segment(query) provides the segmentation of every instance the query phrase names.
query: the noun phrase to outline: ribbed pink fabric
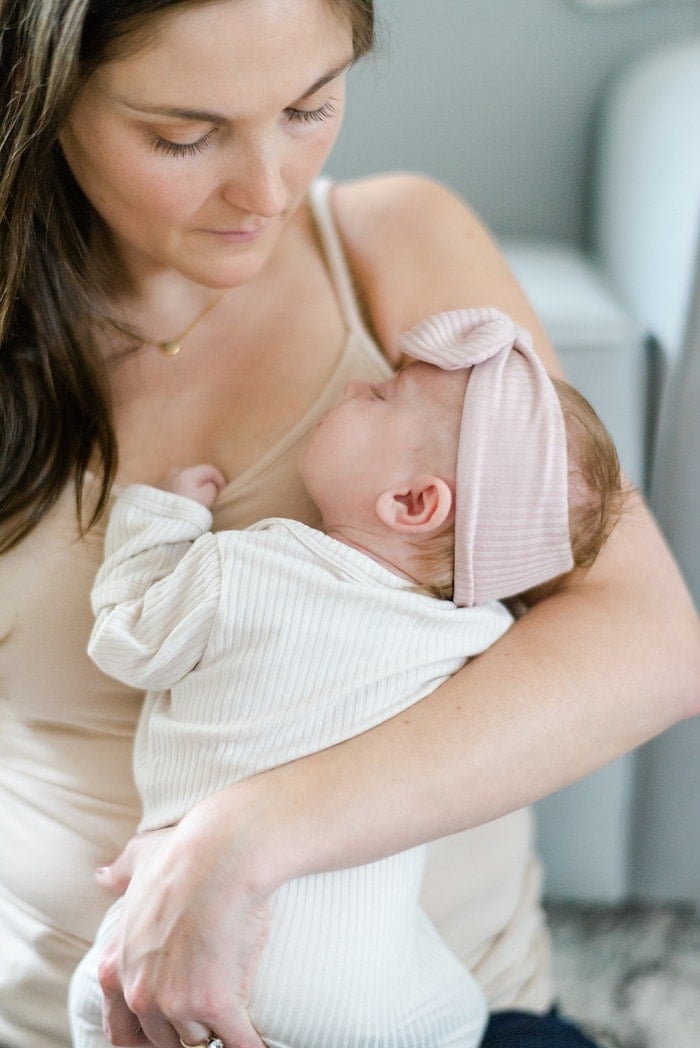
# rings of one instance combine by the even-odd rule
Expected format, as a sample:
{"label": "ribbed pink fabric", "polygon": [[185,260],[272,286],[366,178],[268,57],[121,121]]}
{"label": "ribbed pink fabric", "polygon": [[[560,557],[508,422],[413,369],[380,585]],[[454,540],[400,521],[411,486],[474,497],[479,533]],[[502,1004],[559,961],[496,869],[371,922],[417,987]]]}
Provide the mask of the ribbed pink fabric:
{"label": "ribbed pink fabric", "polygon": [[571,569],[573,562],[569,531],[566,432],[558,397],[542,363],[534,352],[530,335],[504,314],[491,308],[449,311],[431,316],[400,337],[403,353],[448,370],[472,368],[466,388],[458,447],[455,516],[455,603],[467,606],[515,595]]}

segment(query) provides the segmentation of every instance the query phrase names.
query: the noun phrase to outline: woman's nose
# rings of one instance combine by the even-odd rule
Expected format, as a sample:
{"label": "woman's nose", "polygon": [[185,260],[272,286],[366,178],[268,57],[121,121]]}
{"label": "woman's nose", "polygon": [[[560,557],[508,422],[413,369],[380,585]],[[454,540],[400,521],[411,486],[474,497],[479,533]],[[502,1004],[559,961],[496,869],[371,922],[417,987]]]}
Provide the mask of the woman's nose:
{"label": "woman's nose", "polygon": [[223,192],[229,202],[240,209],[263,218],[275,218],[284,211],[286,204],[286,192],[282,175],[280,161],[273,146],[251,148],[237,157],[233,170],[228,173]]}

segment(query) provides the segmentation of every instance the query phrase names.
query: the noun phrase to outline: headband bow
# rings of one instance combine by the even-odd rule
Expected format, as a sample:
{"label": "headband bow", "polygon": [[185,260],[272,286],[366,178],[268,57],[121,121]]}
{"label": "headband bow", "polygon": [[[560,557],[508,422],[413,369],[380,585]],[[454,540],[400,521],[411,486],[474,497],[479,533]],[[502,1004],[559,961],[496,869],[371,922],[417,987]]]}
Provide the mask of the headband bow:
{"label": "headband bow", "polygon": [[466,606],[515,595],[573,568],[568,516],[568,478],[565,424],[557,394],[542,364],[533,349],[530,334],[494,308],[453,310],[433,315],[400,337],[400,347],[405,354],[447,370],[471,368],[465,395],[459,435],[456,476],[454,602]]}

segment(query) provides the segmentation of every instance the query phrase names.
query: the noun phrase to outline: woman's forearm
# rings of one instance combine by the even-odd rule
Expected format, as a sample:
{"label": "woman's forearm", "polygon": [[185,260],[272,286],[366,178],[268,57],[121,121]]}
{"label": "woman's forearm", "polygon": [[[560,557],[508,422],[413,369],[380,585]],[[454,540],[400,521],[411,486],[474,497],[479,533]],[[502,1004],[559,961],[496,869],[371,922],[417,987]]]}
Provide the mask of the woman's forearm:
{"label": "woman's forearm", "polygon": [[[558,789],[646,741],[676,721],[700,711],[700,623],[673,562],[644,507],[630,505],[603,555],[588,575],[535,605],[499,642],[426,699],[386,723],[340,745],[269,772],[216,797],[222,825],[227,825],[227,804],[233,804],[237,855],[245,853],[257,888],[265,893],[291,877],[366,862],[424,841],[489,821]],[[241,833],[248,834],[248,844],[241,846]],[[240,812],[246,810],[243,830]]]}

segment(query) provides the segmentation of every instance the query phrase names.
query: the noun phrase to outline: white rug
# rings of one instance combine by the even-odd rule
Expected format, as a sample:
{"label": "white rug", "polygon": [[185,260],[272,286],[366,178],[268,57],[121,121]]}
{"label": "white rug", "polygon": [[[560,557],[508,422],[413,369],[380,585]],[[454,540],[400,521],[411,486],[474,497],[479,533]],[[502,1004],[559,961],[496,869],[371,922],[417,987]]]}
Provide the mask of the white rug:
{"label": "white rug", "polygon": [[691,907],[677,906],[647,907],[634,905],[612,908],[550,903],[547,907],[552,929],[557,984],[561,1010],[577,1020],[603,1048],[700,1048],[700,914]]}

